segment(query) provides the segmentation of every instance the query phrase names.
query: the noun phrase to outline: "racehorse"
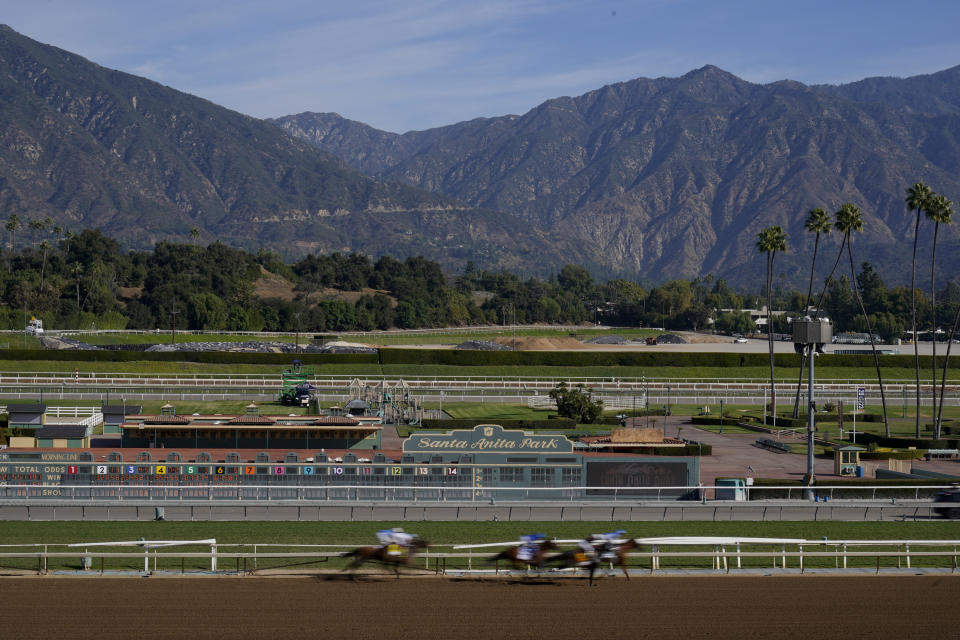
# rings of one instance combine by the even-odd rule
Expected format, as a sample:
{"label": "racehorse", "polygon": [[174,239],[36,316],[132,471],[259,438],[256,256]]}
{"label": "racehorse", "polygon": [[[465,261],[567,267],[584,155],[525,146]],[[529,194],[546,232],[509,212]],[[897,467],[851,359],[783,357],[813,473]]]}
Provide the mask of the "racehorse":
{"label": "racehorse", "polygon": [[376,562],[392,568],[399,580],[400,574],[400,568],[410,565],[417,552],[428,547],[429,543],[419,538],[414,538],[409,545],[399,548],[400,554],[389,554],[389,547],[381,545],[373,546],[364,546],[342,554],[341,557],[354,559],[344,570],[355,570],[367,562]]}
{"label": "racehorse", "polygon": [[534,566],[538,571],[542,568],[545,562],[546,552],[556,549],[557,545],[549,540],[544,540],[536,546],[536,551],[532,559],[526,560],[519,557],[520,550],[523,545],[517,545],[507,549],[488,559],[487,563],[498,564],[500,560],[506,560],[510,562],[514,569],[521,569],[525,567]]}
{"label": "racehorse", "polygon": [[631,550],[639,546],[635,539],[631,538],[620,544],[615,546],[613,553],[615,554],[615,558],[602,558],[598,555],[588,556],[582,549],[578,548],[560,553],[548,560],[546,564],[557,564],[559,569],[567,569],[572,568],[576,569],[583,568],[589,570],[589,585],[592,586],[595,571],[605,562],[612,562],[621,568],[627,580],[629,581],[629,575],[626,567],[627,555]]}

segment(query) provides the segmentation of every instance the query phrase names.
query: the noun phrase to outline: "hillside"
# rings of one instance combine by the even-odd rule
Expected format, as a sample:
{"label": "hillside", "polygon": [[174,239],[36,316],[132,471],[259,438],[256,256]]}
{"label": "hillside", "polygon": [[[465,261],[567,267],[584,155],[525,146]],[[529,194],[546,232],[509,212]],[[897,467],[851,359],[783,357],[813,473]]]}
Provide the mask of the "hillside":
{"label": "hillside", "polygon": [[[863,209],[867,229],[855,242],[855,252],[874,261],[888,279],[902,283],[910,258],[901,241],[912,233],[911,214],[903,205],[904,189],[920,178],[955,200],[960,197],[960,67],[923,77],[870,79],[848,85],[809,87],[789,80],[765,85],[749,83],[710,65],[677,78],[639,79],[608,86],[577,97],[553,98],[524,114],[481,119],[426,131],[391,134],[330,114],[300,114],[275,120],[285,130],[334,154],[368,174],[421,187],[478,206],[515,213],[554,236],[576,239],[582,261],[658,279],[714,273],[743,283],[759,265],[754,248],[757,231],[775,223],[787,229],[792,250],[779,262],[787,280],[800,282],[813,241],[802,230],[806,212],[817,205],[831,211],[847,200]],[[945,274],[957,271],[957,233],[947,228],[942,235]],[[839,239],[825,240],[825,251],[835,251]]]}
{"label": "hillside", "polygon": [[296,139],[272,125],[135,76],[106,69],[66,51],[36,42],[0,25],[0,211],[27,219],[49,218],[66,229],[100,228],[130,247],[148,247],[162,239],[187,240],[193,227],[200,231],[199,242],[219,240],[251,250],[266,246],[291,257],[309,252],[350,251],[401,256],[421,254],[457,265],[470,258],[492,266],[517,266],[524,252],[532,250],[557,264],[562,259],[540,234],[514,218],[460,204],[454,199],[395,182],[370,179],[332,155]]}

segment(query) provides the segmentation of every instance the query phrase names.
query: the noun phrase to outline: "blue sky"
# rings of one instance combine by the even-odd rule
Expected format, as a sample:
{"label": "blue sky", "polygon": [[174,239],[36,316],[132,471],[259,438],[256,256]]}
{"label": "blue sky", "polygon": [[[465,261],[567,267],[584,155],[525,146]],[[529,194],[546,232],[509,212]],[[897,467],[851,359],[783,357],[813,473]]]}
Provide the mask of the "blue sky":
{"label": "blue sky", "polygon": [[604,85],[639,77],[675,76],[711,63],[754,83],[788,78],[809,84],[848,82],[871,76],[905,76],[929,73],[960,64],[960,1],[876,1],[686,0],[568,0],[383,1],[273,0],[269,2],[205,0],[0,0],[0,21],[31,38],[78,53],[101,65],[140,75],[256,117],[273,117],[308,111],[332,111],[392,132],[430,128],[477,117],[521,113],[552,97],[580,94]]}

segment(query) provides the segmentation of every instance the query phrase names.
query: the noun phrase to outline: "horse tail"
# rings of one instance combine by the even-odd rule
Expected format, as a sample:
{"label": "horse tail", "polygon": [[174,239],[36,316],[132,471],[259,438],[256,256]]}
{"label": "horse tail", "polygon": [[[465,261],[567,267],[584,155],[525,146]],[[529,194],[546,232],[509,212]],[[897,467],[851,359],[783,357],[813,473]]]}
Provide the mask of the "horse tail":
{"label": "horse tail", "polygon": [[358,550],[355,549],[350,551],[344,552],[342,552],[339,557],[344,558],[349,558],[354,557],[358,555]]}

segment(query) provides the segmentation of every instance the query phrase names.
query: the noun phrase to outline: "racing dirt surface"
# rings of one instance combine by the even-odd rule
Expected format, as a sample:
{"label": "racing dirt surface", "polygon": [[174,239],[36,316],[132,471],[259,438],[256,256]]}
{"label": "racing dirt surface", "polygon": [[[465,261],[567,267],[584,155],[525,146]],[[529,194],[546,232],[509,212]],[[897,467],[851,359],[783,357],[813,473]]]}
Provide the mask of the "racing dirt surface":
{"label": "racing dirt surface", "polygon": [[283,578],[235,577],[184,578],[34,577],[0,579],[4,599],[3,638],[92,638],[138,640],[157,638],[288,638],[297,637],[378,638],[438,638],[462,640],[502,638],[573,639],[696,638],[745,639],[766,638],[955,638],[960,624],[955,605],[960,599],[960,575],[928,576],[809,576],[697,577],[601,578],[592,589],[581,579],[542,580],[366,577],[351,580],[338,576]]}

